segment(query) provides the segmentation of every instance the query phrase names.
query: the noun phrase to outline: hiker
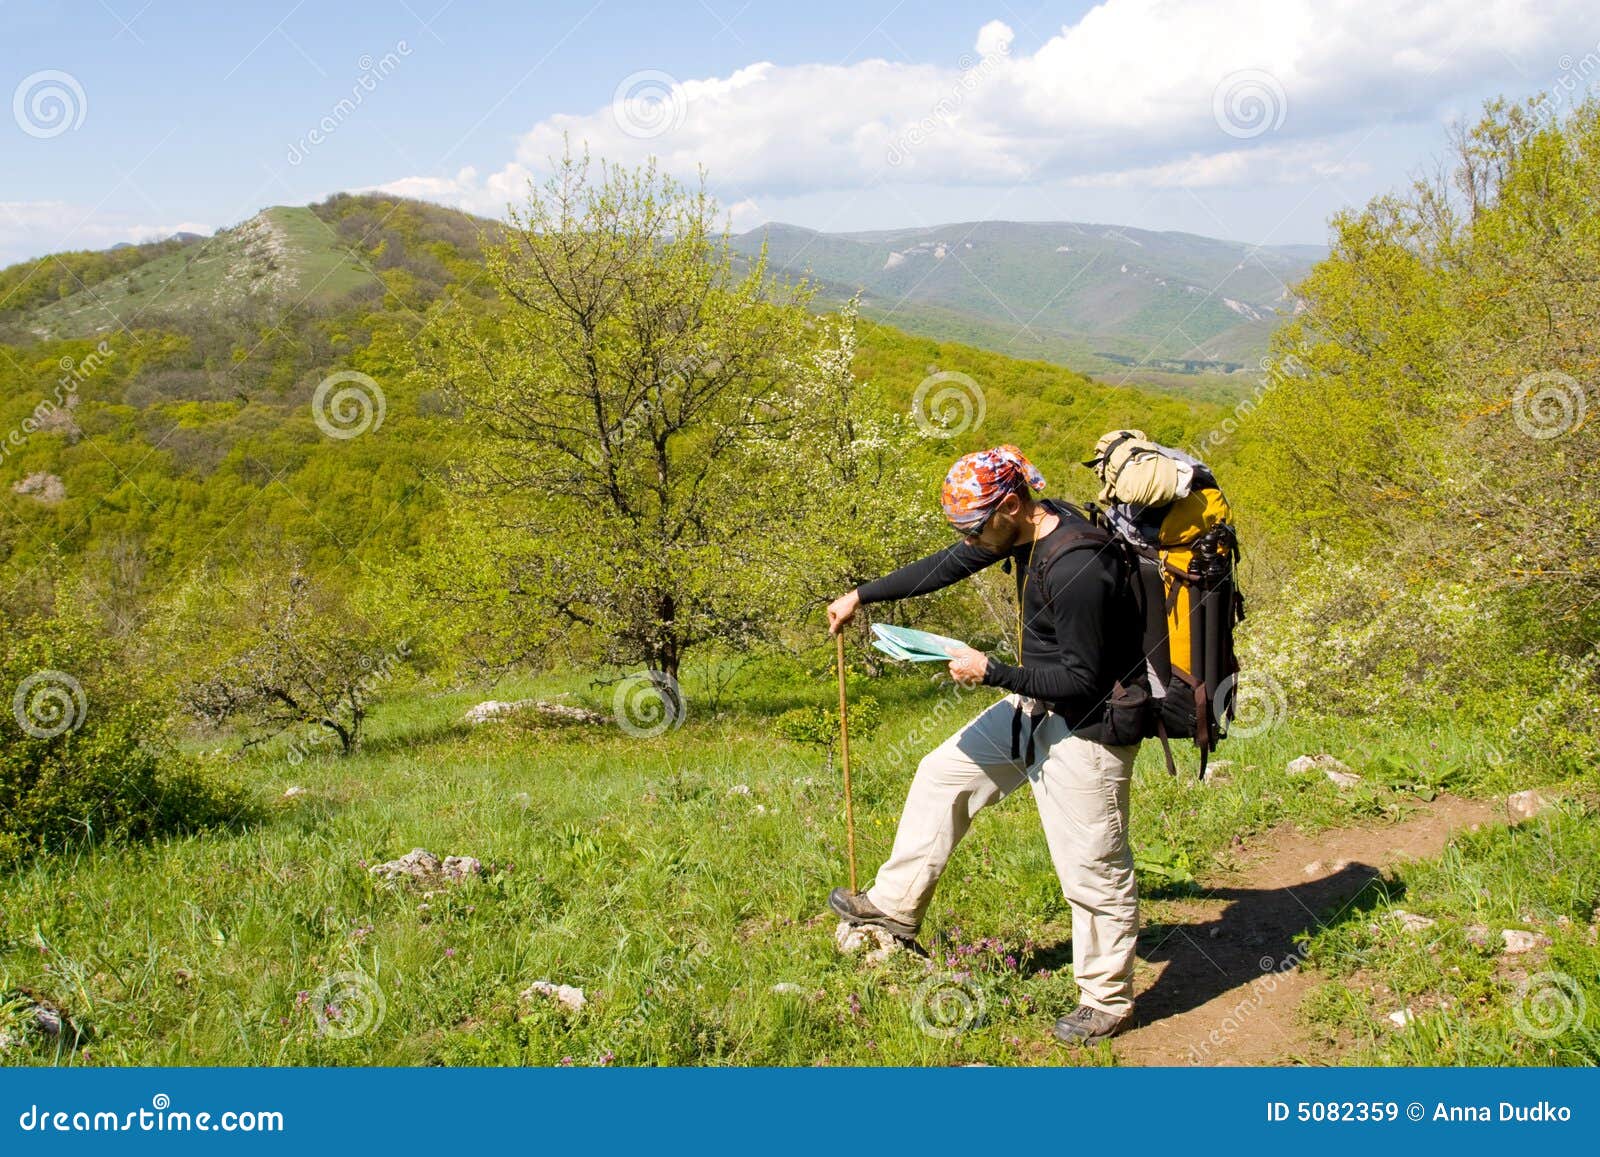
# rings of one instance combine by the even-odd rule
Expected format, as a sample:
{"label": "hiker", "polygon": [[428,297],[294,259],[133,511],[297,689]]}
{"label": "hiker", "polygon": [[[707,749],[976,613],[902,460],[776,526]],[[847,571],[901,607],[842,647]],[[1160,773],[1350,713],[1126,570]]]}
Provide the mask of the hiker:
{"label": "hiker", "polygon": [[834,888],[829,906],[848,922],[880,926],[898,937],[914,938],[951,854],[979,810],[1031,782],[1053,862],[1072,914],[1071,948],[1080,1004],[1055,1024],[1054,1035],[1067,1044],[1097,1043],[1131,1024],[1138,911],[1136,882],[1129,839],[1129,788],[1148,692],[1141,642],[1142,619],[1121,569],[1127,564],[1106,535],[1072,505],[1034,496],[1047,482],[1016,446],[1004,445],[966,455],[951,467],[941,492],[944,514],[962,540],[849,592],[828,606],[830,633],[839,632],[862,605],[931,593],[1005,560],[1018,582],[1017,666],[968,647],[952,653],[948,674],[961,685],[998,687],[1007,693],[921,760],[908,793],[890,855],[865,893]]}

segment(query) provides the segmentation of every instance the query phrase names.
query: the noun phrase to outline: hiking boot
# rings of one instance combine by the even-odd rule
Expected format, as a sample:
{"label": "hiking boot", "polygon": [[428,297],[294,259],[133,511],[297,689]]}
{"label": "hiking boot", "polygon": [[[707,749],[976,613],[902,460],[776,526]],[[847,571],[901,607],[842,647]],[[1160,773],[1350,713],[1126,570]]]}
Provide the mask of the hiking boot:
{"label": "hiking boot", "polygon": [[903,939],[914,939],[919,927],[885,914],[869,901],[864,893],[854,893],[843,887],[837,887],[829,894],[829,907],[850,924],[868,924],[880,927]]}
{"label": "hiking boot", "polygon": [[1119,1017],[1088,1005],[1080,1004],[1070,1013],[1058,1019],[1054,1027],[1053,1034],[1059,1042],[1071,1045],[1086,1045],[1109,1039],[1132,1025],[1132,1013]]}

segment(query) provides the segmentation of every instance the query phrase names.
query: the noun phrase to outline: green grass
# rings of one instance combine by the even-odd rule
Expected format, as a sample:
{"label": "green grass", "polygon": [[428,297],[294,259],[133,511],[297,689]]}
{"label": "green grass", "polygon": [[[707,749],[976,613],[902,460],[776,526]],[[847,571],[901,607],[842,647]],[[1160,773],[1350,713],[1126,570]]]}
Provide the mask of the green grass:
{"label": "green grass", "polygon": [[[1315,994],[1305,1011],[1314,1023],[1355,1043],[1353,1060],[1382,1064],[1540,1065],[1600,1063],[1600,950],[1595,939],[1596,904],[1600,901],[1600,826],[1591,807],[1571,802],[1512,828],[1488,827],[1456,837],[1440,858],[1408,865],[1384,878],[1373,908],[1318,932],[1309,941],[1310,961],[1336,979]],[[1523,955],[1502,955],[1503,930],[1529,930],[1550,942]],[[1387,914],[1397,908],[1433,919],[1433,926],[1402,934]],[[1416,1019],[1399,1029],[1384,1018],[1405,1006]]]}
{"label": "green grass", "polygon": [[[270,804],[269,818],[250,830],[43,858],[0,880],[0,990],[46,996],[87,1033],[76,1051],[36,1037],[0,1056],[22,1064],[795,1064],[1113,1064],[1110,1046],[1078,1054],[1049,1044],[1049,1025],[1075,1002],[1066,940],[1070,924],[1031,799],[1011,798],[981,817],[948,869],[923,934],[938,960],[938,979],[907,953],[876,969],[836,952],[824,896],[846,878],[841,790],[819,753],[770,738],[773,711],[802,702],[829,702],[828,676],[768,663],[717,708],[688,680],[689,722],[655,739],[635,739],[610,726],[462,725],[461,712],[486,694],[406,695],[381,708],[360,754],[289,763],[283,743],[254,752],[239,770]],[[1350,760],[1374,745],[1358,726],[1304,728],[1284,724],[1258,737],[1228,741],[1229,779],[1212,787],[1167,777],[1154,744],[1142,755],[1134,789],[1134,826],[1147,924],[1188,893],[1183,865],[1202,878],[1228,862],[1233,836],[1292,821],[1307,830],[1397,817],[1416,797],[1382,790],[1353,803],[1323,780],[1289,780],[1282,765],[1305,750],[1329,750]],[[887,852],[915,758],[994,696],[938,688],[912,675],[872,681],[885,718],[880,733],[854,750],[858,857],[864,883]],[[484,877],[429,894],[377,883],[366,867],[418,847],[481,858]],[[1495,895],[1501,875],[1536,878],[1550,857],[1476,856],[1488,835],[1467,843],[1481,883]],[[345,1021],[377,1022],[357,1037],[320,1030],[315,993],[352,976],[359,989],[340,1004]],[[1392,758],[1451,760],[1467,742],[1445,730],[1389,741]],[[518,995],[538,978],[584,987],[590,1003],[576,1013]],[[496,688],[493,698],[564,691],[609,710],[611,689],[549,682]],[[923,1031],[917,1008],[960,1019],[980,1002],[983,1015],[951,1036]],[[1315,961],[1333,960],[1346,924],[1318,944]],[[1466,776],[1455,791],[1494,790],[1493,781]],[[1467,893],[1442,891],[1437,905],[1465,904]],[[927,984],[950,988],[942,1005]],[[1380,1051],[1382,1060],[1424,1059]]]}
{"label": "green grass", "polygon": [[[377,281],[308,207],[275,207],[263,210],[257,217],[206,241],[194,243],[36,310],[28,324],[37,333],[54,337],[80,336],[138,326],[159,315],[203,312],[232,306],[243,300],[265,296],[282,305],[327,304]],[[270,229],[256,228],[263,221]]]}

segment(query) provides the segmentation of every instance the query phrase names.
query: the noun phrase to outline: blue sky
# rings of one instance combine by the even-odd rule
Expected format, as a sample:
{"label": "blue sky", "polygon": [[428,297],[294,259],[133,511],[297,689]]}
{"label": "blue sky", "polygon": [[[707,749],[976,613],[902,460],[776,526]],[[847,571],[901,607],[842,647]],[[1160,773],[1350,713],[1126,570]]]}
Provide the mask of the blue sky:
{"label": "blue sky", "polygon": [[178,4],[166,0],[0,1],[0,96],[11,94],[11,115],[0,119],[0,260],[238,222],[266,204],[302,204],[338,190],[382,187],[494,214],[569,136],[625,162],[653,155],[686,176],[701,163],[737,228],[777,219],[824,229],[862,229],[989,218],[1089,220],[1277,243],[1325,241],[1327,214],[1403,184],[1442,150],[1445,122],[1473,112],[1486,95],[1554,91],[1565,101],[1600,75],[1600,11],[1572,0],[1440,0],[1425,7],[1372,0],[1108,0],[1102,4],[950,4],[887,0],[766,4],[724,0],[648,5],[616,0],[531,4],[455,2]]}

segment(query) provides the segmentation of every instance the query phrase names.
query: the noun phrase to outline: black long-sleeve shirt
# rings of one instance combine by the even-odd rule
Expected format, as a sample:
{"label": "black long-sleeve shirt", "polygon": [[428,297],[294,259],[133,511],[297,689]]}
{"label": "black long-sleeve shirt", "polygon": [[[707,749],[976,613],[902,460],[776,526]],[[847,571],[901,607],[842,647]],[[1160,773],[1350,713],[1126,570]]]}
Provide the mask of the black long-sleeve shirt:
{"label": "black long-sleeve shirt", "polygon": [[1120,569],[1116,556],[1090,547],[1065,551],[1043,572],[1027,578],[1032,557],[1044,558],[1054,537],[1086,522],[1069,508],[1046,501],[1047,507],[1061,518],[1057,527],[1044,537],[1002,553],[991,552],[964,540],[856,588],[862,604],[897,600],[940,590],[1010,557],[1017,580],[1022,615],[1021,666],[1006,664],[990,655],[983,683],[1041,700],[1063,715],[1075,732],[1096,723],[1117,679],[1143,660],[1138,638],[1117,626],[1130,622],[1125,608],[1118,605]]}

